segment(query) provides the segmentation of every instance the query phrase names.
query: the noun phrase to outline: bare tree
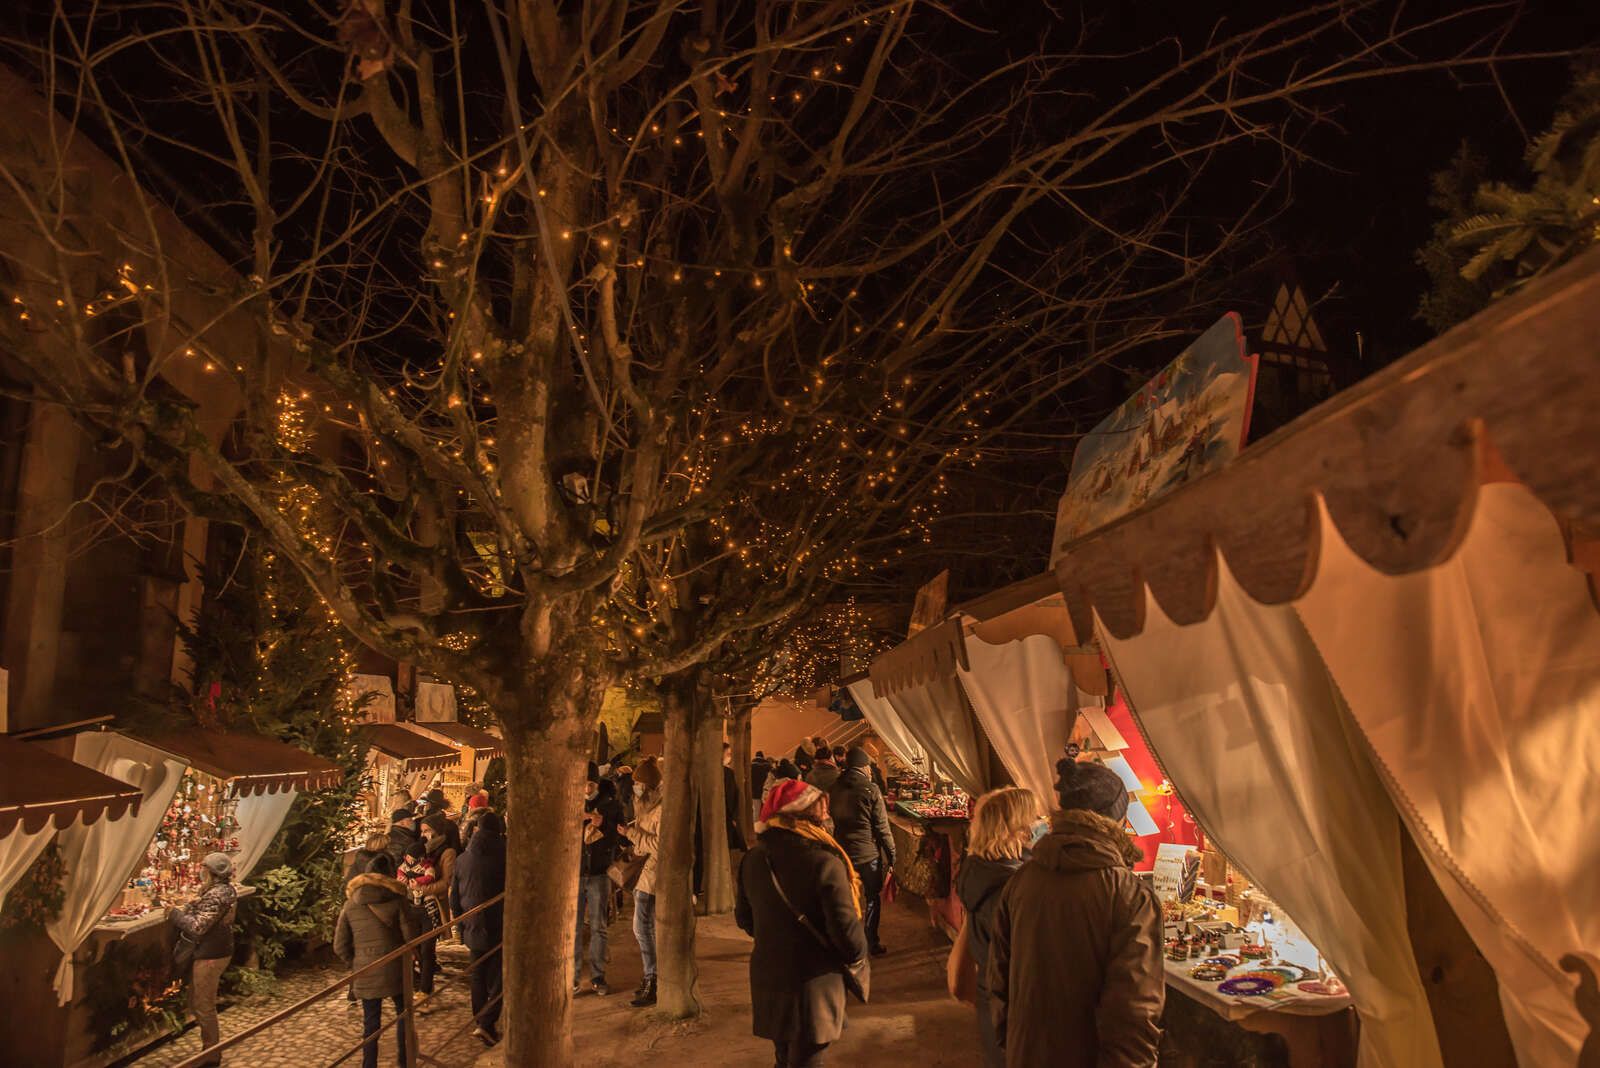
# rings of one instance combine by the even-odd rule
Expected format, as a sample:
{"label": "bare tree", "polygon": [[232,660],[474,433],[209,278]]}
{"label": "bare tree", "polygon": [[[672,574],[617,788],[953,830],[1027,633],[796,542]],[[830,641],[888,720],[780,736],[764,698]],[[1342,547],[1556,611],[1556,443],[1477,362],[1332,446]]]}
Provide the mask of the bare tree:
{"label": "bare tree", "polygon": [[[943,484],[1097,364],[1167,331],[1196,284],[1264,216],[1298,131],[1326,116],[1309,102],[1355,78],[1487,61],[1479,40],[1427,54],[1440,27],[1486,20],[1485,9],[1418,23],[1369,2],[1330,2],[1240,30],[1125,53],[1096,48],[1089,30],[980,50],[958,10],[931,3],[828,0],[350,3],[314,22],[253,0],[157,0],[139,5],[45,7],[9,44],[51,108],[32,132],[12,126],[0,151],[0,227],[15,304],[5,339],[44,402],[66,405],[100,440],[123,442],[186,508],[256,530],[304,574],[341,623],[368,646],[475,689],[505,727],[512,810],[506,941],[509,1065],[571,1064],[568,985],[583,759],[602,691],[622,674],[662,679],[692,730],[704,722],[705,663],[738,660],[748,636],[787,620],[855,570],[884,566],[918,539]],[[242,412],[229,447],[173,386],[199,366],[236,381]],[[1227,225],[1197,224],[1190,199],[1223,163],[1248,176]],[[316,445],[292,448],[274,430],[285,417],[313,422]],[[196,250],[196,230],[222,248],[232,274]]]}

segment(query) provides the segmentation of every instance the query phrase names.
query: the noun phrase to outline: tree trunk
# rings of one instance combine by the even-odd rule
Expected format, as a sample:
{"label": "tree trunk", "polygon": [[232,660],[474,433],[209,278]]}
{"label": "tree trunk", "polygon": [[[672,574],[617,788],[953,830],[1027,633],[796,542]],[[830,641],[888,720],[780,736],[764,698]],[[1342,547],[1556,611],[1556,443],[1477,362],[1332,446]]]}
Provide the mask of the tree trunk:
{"label": "tree trunk", "polygon": [[703,890],[696,904],[697,915],[725,914],[734,910],[722,754],[724,719],[718,712],[709,692],[698,688],[694,696],[695,717],[694,752],[696,786],[703,855]]}
{"label": "tree trunk", "polygon": [[592,685],[576,680],[570,692],[537,697],[547,708],[498,709],[505,733],[508,788],[508,854],[504,932],[505,1064],[510,1068],[563,1068],[574,1063],[570,1026],[572,954],[575,920],[585,762],[598,701]]}
{"label": "tree trunk", "polygon": [[695,724],[693,680],[680,678],[666,681],[662,689],[665,714],[665,749],[663,763],[663,806],[656,877],[658,1009],[672,1019],[690,1018],[699,1014],[695,952],[695,919],[692,892],[694,853],[695,777],[694,772]]}
{"label": "tree trunk", "polygon": [[753,804],[755,793],[762,785],[750,780],[752,757],[752,724],[754,704],[746,702],[740,705],[735,713],[731,729],[735,778],[739,791],[737,814],[740,828],[747,848],[754,844],[754,827]]}

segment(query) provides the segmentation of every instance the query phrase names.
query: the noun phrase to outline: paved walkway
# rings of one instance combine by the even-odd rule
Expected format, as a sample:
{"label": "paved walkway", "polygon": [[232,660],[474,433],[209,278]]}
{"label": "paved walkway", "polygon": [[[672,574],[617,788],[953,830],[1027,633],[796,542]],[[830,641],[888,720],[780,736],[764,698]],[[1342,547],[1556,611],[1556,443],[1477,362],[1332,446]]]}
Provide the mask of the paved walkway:
{"label": "paved walkway", "polygon": [[[295,1018],[248,1040],[225,1053],[225,1063],[260,1068],[321,1068],[355,1044],[361,1036],[362,1016],[359,1002],[350,1003],[342,992],[318,1002]],[[485,1047],[467,1031],[458,1033],[469,1017],[466,977],[461,972],[468,957],[460,945],[441,945],[439,955],[444,972],[436,978],[436,993],[417,1022],[419,1051],[446,1066],[471,1065]],[[271,992],[239,1001],[222,1012],[219,1020],[224,1040],[337,981],[348,972],[341,965],[297,970],[281,980]],[[138,1068],[171,1068],[201,1050],[198,1028],[191,1026],[180,1037],[153,1047],[130,1063]],[[380,1042],[380,1065],[394,1065],[396,1058],[392,1026]],[[361,1060],[359,1050],[343,1063],[359,1067]],[[386,1008],[385,1021],[392,1019],[392,1009]]]}
{"label": "paved walkway", "polygon": [[[770,1042],[752,1037],[748,980],[749,938],[737,929],[731,916],[701,918],[697,931],[701,1018],[672,1024],[647,1011],[630,1008],[628,1001],[642,971],[626,913],[612,925],[608,977],[617,992],[603,999],[588,993],[575,999],[573,1025],[576,1063],[585,1066],[648,1066],[652,1068],[709,1068],[725,1066],[771,1066],[774,1054]],[[945,993],[945,963],[949,950],[949,940],[929,927],[922,899],[907,895],[885,910],[880,933],[891,954],[873,960],[872,1004],[850,1004],[848,1031],[829,1051],[830,1065],[913,1065],[917,1068],[974,1068],[979,1062],[973,1010],[950,1000]],[[503,1060],[498,1051],[487,1051],[479,1057],[476,1068],[501,1068]]]}
{"label": "paved walkway", "polygon": [[[750,1035],[749,941],[728,916],[701,918],[697,937],[703,1015],[697,1020],[674,1023],[628,1004],[642,970],[626,910],[611,924],[608,977],[617,993],[603,999],[587,993],[574,1000],[573,1029],[578,1062],[588,1068],[648,1064],[652,1068],[678,1068],[772,1064],[772,1046]],[[909,895],[883,912],[882,935],[892,953],[873,962],[873,1002],[866,1007],[851,1003],[849,1030],[830,1050],[831,1064],[915,1064],[917,1068],[968,1068],[978,1063],[972,1010],[948,1000],[944,991],[944,966],[950,943],[928,925],[924,904]],[[338,994],[307,1009],[296,1021],[275,1027],[229,1051],[225,1063],[260,1068],[320,1068],[360,1038],[361,1012]],[[440,953],[445,968],[430,1012],[418,1020],[419,1048],[442,1065],[501,1068],[503,1058],[466,1033],[454,1034],[468,1019],[465,979],[452,980],[467,959],[460,946],[444,946]],[[270,993],[241,1001],[222,1012],[221,1029],[226,1038],[336,981],[344,972],[335,966],[292,972]],[[200,1050],[198,1031],[191,1026],[181,1037],[154,1047],[130,1063],[142,1068],[170,1068]],[[381,1045],[380,1065],[395,1064],[392,1028]],[[344,1063],[359,1066],[359,1053]]]}

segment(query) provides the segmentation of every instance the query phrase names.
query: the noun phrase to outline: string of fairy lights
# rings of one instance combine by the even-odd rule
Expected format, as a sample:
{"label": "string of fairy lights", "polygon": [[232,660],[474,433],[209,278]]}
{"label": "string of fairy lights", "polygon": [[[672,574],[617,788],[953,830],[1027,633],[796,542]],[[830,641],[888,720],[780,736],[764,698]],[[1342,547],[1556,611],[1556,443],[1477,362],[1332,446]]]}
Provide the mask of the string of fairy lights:
{"label": "string of fairy lights", "polygon": [[[581,247],[575,277],[590,279],[595,269],[639,272],[632,300],[636,309],[655,301],[669,306],[684,285],[738,295],[736,322],[760,320],[777,301],[804,305],[806,328],[788,364],[766,390],[741,406],[733,395],[701,398],[676,420],[655,508],[662,513],[706,497],[717,505],[704,523],[708,543],[755,582],[780,582],[798,568],[818,566],[829,580],[844,581],[902,558],[908,544],[931,542],[953,467],[979,462],[990,393],[927,373],[877,374],[881,354],[914,338],[920,328],[914,315],[863,296],[856,283],[806,280],[794,237],[773,238],[774,265],[688,262],[645,234],[636,204],[586,225],[535,213],[551,242]],[[372,413],[354,403],[285,390],[276,397],[276,444],[288,455],[311,452],[316,431],[336,428],[364,446],[365,477],[378,487],[402,477],[396,468],[427,467],[426,451],[467,464],[480,481],[454,487],[456,517],[472,534],[472,552],[461,554],[461,569],[485,600],[514,603],[516,546],[502,545],[479,513],[504,506],[500,413],[492,383],[501,369],[524,356],[519,346],[451,307],[434,310],[442,350],[432,360],[397,359],[379,388],[422,444],[404,443],[375,427]],[[460,290],[503,234],[495,228],[527,176],[521,164],[504,155],[479,172],[471,222],[452,249],[437,249],[426,257],[424,276],[442,293]],[[284,465],[278,476],[280,505],[310,550],[355,572],[375,566],[375,551],[354,523],[330,521],[328,502]],[[653,621],[674,609],[678,578],[662,554],[646,580],[620,582],[621,595],[595,617],[620,639],[642,637]],[[690,109],[686,120],[655,115],[633,130],[610,130],[630,154],[650,149],[677,151],[709,136]],[[845,62],[819,52],[791,89],[768,93],[765,104],[801,109],[830,87],[849,89]],[[130,263],[122,265],[113,284],[81,309],[91,317],[152,293]],[[893,517],[901,530],[876,553],[845,546],[849,525],[867,513]],[[573,344],[581,349],[600,331],[580,288],[574,290]],[[181,353],[207,373],[247,374],[243,366],[189,346]],[[712,110],[730,128],[759,113],[754,105],[729,102]],[[447,648],[467,650],[474,639],[465,631],[444,636]],[[743,462],[754,452],[769,461],[757,472]],[[549,189],[533,188],[535,207],[549,201]],[[855,44],[854,31],[841,34],[841,48]],[[16,296],[22,318],[37,313]],[[595,487],[597,497],[618,487]],[[608,436],[601,448],[619,448]]]}

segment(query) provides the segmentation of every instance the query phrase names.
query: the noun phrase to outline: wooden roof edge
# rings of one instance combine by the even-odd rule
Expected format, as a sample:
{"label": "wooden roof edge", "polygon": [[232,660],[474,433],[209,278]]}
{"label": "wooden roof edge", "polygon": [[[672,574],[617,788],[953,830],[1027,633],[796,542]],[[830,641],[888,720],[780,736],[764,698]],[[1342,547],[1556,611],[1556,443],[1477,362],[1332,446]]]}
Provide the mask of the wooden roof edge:
{"label": "wooden roof edge", "polygon": [[1403,574],[1435,566],[1457,548],[1472,518],[1479,484],[1496,469],[1508,470],[1564,521],[1600,525],[1600,484],[1587,468],[1600,447],[1600,257],[1596,248],[1502,301],[1253,445],[1229,464],[1055,550],[1052,561],[1077,633],[1091,633],[1095,614],[1119,638],[1142,631],[1147,589],[1164,612],[1178,624],[1203,620],[1213,607],[1219,558],[1251,596],[1264,603],[1286,603],[1304,594],[1318,570],[1321,507],[1353,552],[1382,573]]}
{"label": "wooden roof edge", "polygon": [[1061,590],[1055,573],[1049,569],[1039,574],[999,588],[955,606],[948,613],[953,617],[969,617],[980,622],[995,618],[1014,610],[1060,594]]}

